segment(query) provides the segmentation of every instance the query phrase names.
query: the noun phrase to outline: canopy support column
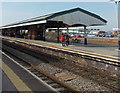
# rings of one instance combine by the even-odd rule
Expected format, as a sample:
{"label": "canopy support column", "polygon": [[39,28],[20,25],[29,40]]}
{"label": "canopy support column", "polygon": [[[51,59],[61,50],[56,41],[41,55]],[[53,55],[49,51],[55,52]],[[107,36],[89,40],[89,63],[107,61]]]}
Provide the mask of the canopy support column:
{"label": "canopy support column", "polygon": [[45,24],[43,24],[43,41],[46,41],[45,36],[46,29],[45,28]]}
{"label": "canopy support column", "polygon": [[118,48],[120,51],[120,1],[117,1],[117,5],[118,11],[117,9],[118,13]]}
{"label": "canopy support column", "polygon": [[59,30],[60,32],[59,27],[59,22],[56,23],[58,23],[57,32],[57,42],[59,42]]}
{"label": "canopy support column", "polygon": [[87,45],[87,37],[86,30],[86,26],[84,26],[84,45]]}
{"label": "canopy support column", "polygon": [[67,35],[69,32],[69,27],[67,25]]}
{"label": "canopy support column", "polygon": [[59,42],[59,26],[57,29],[57,42]]}
{"label": "canopy support column", "polygon": [[28,29],[28,39],[32,39],[32,26],[29,26]]}

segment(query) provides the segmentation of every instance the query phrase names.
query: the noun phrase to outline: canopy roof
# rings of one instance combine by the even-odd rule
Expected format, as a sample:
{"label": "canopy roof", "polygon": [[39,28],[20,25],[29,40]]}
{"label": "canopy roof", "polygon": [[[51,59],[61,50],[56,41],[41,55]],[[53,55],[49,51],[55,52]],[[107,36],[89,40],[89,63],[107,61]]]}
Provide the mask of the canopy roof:
{"label": "canopy roof", "polygon": [[64,11],[59,12],[46,15],[33,18],[25,20],[11,24],[3,26],[3,28],[8,28],[22,26],[31,25],[38,24],[47,23],[49,21],[58,21],[63,22],[63,23],[68,25],[69,26],[75,26],[79,25],[90,26],[95,26],[104,25],[108,22],[106,20],[95,14],[88,11],[84,10],[80,8],[76,8],[72,9]]}

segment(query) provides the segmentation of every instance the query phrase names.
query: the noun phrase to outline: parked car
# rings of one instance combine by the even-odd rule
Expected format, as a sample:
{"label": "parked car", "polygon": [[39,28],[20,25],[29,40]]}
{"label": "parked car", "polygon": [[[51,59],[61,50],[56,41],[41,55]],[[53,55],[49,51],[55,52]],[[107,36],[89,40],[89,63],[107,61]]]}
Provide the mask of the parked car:
{"label": "parked car", "polygon": [[105,37],[114,37],[114,35],[105,35]]}
{"label": "parked car", "polygon": [[87,37],[89,38],[93,38],[98,37],[94,34],[88,34]]}
{"label": "parked car", "polygon": [[83,36],[84,38],[84,34],[80,34],[82,38]]}
{"label": "parked car", "polygon": [[69,36],[72,37],[76,34],[74,33],[69,33]]}
{"label": "parked car", "polygon": [[101,37],[105,37],[105,35],[103,34],[99,34],[96,36]]}
{"label": "parked car", "polygon": [[77,38],[82,36],[78,34],[76,34],[72,37],[77,37]]}

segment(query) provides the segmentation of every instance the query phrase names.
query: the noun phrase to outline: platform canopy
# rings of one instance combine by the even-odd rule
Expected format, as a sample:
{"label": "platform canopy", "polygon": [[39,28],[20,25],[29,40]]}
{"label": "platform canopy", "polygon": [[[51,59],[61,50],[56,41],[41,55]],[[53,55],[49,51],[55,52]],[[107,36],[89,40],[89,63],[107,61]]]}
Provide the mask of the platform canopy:
{"label": "platform canopy", "polygon": [[4,28],[2,29],[7,28],[15,27],[24,26],[38,24],[46,23],[51,22],[61,22],[66,26],[72,26],[70,27],[75,26],[93,26],[106,25],[107,21],[101,17],[95,14],[88,11],[84,10],[80,8],[75,8],[73,9],[72,9],[64,11],[59,12],[46,15],[37,17],[35,18],[33,18],[21,21],[13,24],[10,24],[2,27]]}

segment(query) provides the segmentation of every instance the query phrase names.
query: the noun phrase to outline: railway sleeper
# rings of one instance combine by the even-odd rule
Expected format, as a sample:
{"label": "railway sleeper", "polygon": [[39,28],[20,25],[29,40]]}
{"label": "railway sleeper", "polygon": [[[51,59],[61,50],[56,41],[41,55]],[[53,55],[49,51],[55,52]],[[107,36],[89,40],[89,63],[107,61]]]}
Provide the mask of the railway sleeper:
{"label": "railway sleeper", "polygon": [[60,88],[62,87],[58,84],[54,85],[51,86],[56,89],[56,88]]}
{"label": "railway sleeper", "polygon": [[45,83],[52,85],[57,84],[52,80],[50,80]]}

